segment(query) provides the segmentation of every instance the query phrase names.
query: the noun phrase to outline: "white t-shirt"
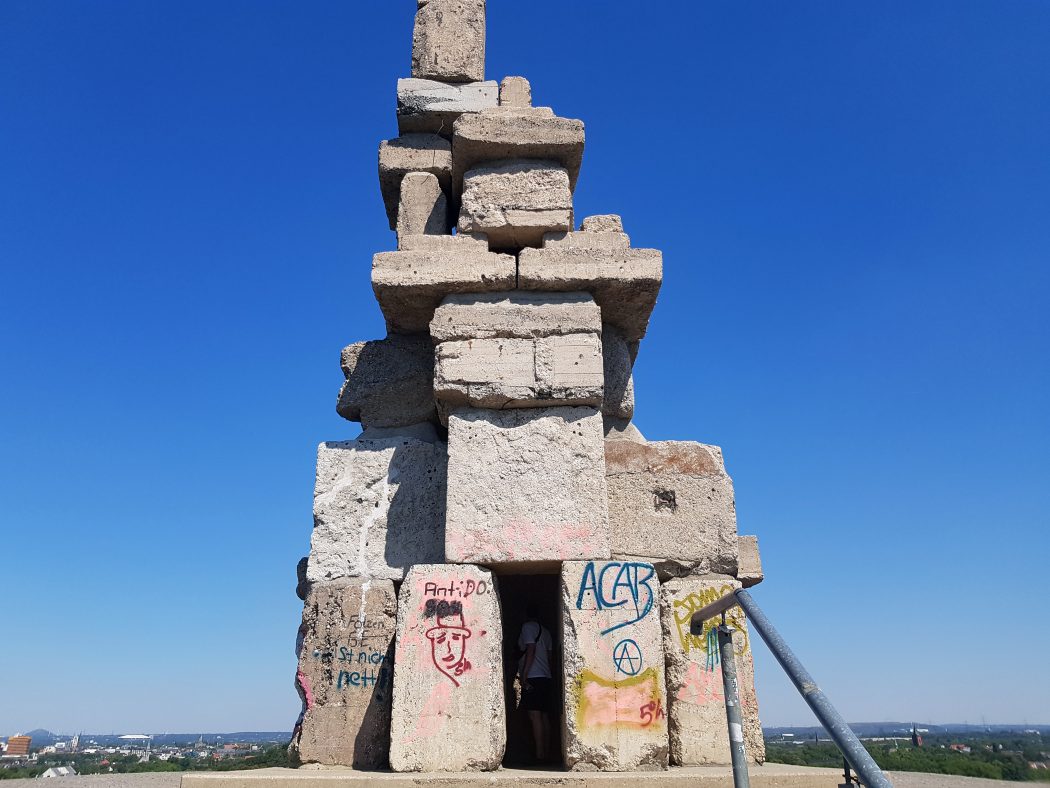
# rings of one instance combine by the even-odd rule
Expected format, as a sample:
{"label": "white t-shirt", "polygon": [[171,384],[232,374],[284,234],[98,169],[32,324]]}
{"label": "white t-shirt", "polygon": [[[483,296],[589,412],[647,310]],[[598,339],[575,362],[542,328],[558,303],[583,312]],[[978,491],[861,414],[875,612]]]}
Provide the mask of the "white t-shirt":
{"label": "white t-shirt", "polygon": [[[552,648],[552,639],[550,633],[537,622],[529,621],[523,625],[518,642],[519,649],[523,651],[531,644],[536,644],[534,658],[527,678],[552,678],[550,663],[550,656]],[[526,657],[524,655],[519,662],[519,672],[524,666]]]}

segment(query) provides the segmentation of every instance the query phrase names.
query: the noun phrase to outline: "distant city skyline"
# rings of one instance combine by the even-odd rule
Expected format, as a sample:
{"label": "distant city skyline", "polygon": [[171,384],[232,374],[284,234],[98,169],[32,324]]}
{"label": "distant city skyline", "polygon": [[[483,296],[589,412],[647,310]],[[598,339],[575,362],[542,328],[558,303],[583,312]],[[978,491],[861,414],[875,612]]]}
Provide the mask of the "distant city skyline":
{"label": "distant city skyline", "polygon": [[[536,103],[586,123],[588,140],[575,198],[576,217],[618,212],[634,245],[664,250],[664,287],[635,368],[637,425],[647,438],[694,440],[721,446],[735,487],[740,533],[758,534],[766,578],[752,593],[847,719],[1038,721],[1050,708],[1045,568],[1050,540],[1050,265],[1050,47],[1050,3],[763,3],[702,4],[673,0],[645,12],[622,0],[593,3],[489,3],[487,75],[528,75]],[[392,248],[376,176],[376,140],[397,136],[393,87],[407,73],[414,3],[258,2],[73,4],[40,0],[5,4],[0,32],[0,260],[0,491],[2,624],[0,730],[290,730],[297,714],[294,644],[302,604],[294,594],[296,561],[308,552],[316,444],[355,437],[358,428],[335,415],[341,347],[385,332],[368,280],[372,253]],[[813,716],[757,638],[752,638],[762,725],[805,725]]]}

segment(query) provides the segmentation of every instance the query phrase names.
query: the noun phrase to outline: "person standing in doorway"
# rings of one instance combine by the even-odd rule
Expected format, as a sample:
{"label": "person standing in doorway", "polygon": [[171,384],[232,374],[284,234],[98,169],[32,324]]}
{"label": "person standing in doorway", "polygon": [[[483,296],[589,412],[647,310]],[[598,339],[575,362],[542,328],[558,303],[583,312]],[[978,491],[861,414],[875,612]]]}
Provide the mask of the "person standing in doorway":
{"label": "person standing in doorway", "polygon": [[550,714],[554,699],[554,685],[551,670],[551,655],[553,644],[551,633],[538,622],[538,609],[530,602],[526,607],[526,617],[518,641],[518,649],[524,652],[519,662],[519,676],[522,688],[521,707],[527,713],[533,734],[536,758],[541,763],[549,760],[549,749],[551,734]]}

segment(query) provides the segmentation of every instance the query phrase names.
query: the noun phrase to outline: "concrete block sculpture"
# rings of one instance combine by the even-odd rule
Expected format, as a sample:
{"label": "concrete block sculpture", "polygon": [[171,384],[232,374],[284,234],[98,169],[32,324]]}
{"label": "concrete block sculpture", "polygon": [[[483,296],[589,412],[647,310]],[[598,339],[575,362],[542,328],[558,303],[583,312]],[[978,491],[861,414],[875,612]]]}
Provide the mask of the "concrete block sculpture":
{"label": "concrete block sculpture", "polygon": [[[536,675],[522,676],[518,636],[524,622],[535,622],[552,644],[546,666],[554,733],[548,747],[572,770],[631,771],[730,761],[719,668],[707,636],[689,635],[688,615],[721,593],[763,580],[756,537],[738,535],[733,485],[718,447],[683,441],[648,442],[637,428],[634,367],[662,283],[663,261],[659,250],[633,248],[619,216],[603,213],[574,221],[574,194],[585,146],[584,123],[533,105],[532,85],[521,76],[485,81],[485,0],[417,0],[410,73],[397,81],[397,134],[378,148],[379,192],[396,245],[373,256],[370,280],[388,335],[344,348],[337,413],[363,428],[357,439],[322,443],[318,450],[310,557],[300,563],[299,593],[304,602],[296,680],[304,711],[291,743],[303,763],[408,772],[492,771],[525,757],[508,727],[529,731],[515,702]],[[736,615],[738,669],[744,701],[748,752],[758,761],[763,755],[746,624]]]}

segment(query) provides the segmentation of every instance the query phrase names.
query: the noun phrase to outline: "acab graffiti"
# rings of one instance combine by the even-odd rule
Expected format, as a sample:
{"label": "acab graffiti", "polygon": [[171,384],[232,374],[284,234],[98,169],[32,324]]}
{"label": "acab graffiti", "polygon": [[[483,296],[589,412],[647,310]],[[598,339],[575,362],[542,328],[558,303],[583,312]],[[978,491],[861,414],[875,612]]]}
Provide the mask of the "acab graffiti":
{"label": "acab graffiti", "polygon": [[602,630],[600,634],[604,635],[642,620],[653,608],[657,598],[652,583],[657,575],[652,564],[635,562],[604,562],[600,569],[596,569],[594,562],[588,562],[582,575],[576,602],[577,609],[584,609],[589,601],[599,610],[611,610],[623,608],[629,617]]}

